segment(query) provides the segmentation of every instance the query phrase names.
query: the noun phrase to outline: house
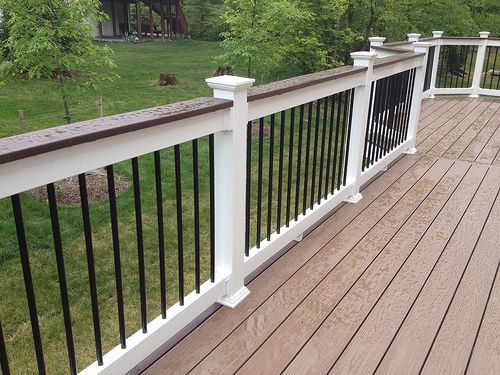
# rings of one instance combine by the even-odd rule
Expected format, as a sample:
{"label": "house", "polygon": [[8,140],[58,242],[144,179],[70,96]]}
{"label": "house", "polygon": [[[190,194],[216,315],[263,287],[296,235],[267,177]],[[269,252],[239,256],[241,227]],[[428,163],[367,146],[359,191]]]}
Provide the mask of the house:
{"label": "house", "polygon": [[[141,2],[140,0],[100,0],[103,12],[108,16],[108,19],[102,22],[98,22],[92,19],[91,20],[95,28],[95,36],[100,38],[105,37],[115,37],[134,34],[140,39],[144,37],[154,38],[155,35],[163,39],[171,37],[178,34],[188,35],[188,27],[182,6],[179,0],[143,0],[142,3],[150,9],[146,15],[142,14],[144,7],[137,7]],[[158,19],[159,16],[159,25],[154,23],[154,18]],[[147,22],[143,22],[146,18]]]}

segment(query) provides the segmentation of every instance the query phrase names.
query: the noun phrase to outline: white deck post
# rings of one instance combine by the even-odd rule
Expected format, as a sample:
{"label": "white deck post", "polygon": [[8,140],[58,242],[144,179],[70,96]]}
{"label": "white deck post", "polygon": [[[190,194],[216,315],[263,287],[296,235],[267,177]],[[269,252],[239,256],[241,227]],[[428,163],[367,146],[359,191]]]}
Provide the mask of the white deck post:
{"label": "white deck post", "polygon": [[425,55],[422,60],[422,64],[416,68],[415,79],[412,98],[410,118],[408,128],[408,140],[410,140],[410,145],[405,152],[407,154],[415,154],[416,152],[415,143],[420,113],[423,89],[425,77],[425,71],[427,63],[428,53],[431,44],[426,42],[414,42],[413,45],[415,53],[424,53]]}
{"label": "white deck post", "polygon": [[375,52],[373,48],[374,47],[382,47],[386,39],[385,37],[371,37],[369,38],[370,44],[370,52]]}
{"label": "white deck post", "polygon": [[408,35],[407,33],[408,41],[413,43],[414,42],[418,42],[421,35],[422,34],[414,33],[409,33]]}
{"label": "white deck post", "polygon": [[481,40],[477,53],[475,66],[472,87],[472,92],[470,97],[477,98],[479,95],[479,91],[482,72],[485,59],[486,52],[488,39],[490,32],[479,32]]}
{"label": "white deck post", "polygon": [[368,116],[370,96],[371,79],[373,71],[373,65],[377,54],[373,52],[367,52],[366,51],[350,53],[354,61],[353,65],[367,67],[364,84],[355,88],[352,120],[351,129],[351,134],[349,152],[349,161],[347,169],[347,182],[353,184],[351,193],[345,202],[354,203],[359,202],[362,198],[360,192],[360,185],[362,169],[362,165],[364,156],[364,142]]}
{"label": "white deck post", "polygon": [[245,204],[246,158],[246,129],[248,118],[247,92],[256,80],[232,76],[213,77],[205,81],[214,91],[214,97],[219,98],[233,100],[233,106],[227,113],[223,131],[215,134],[215,156],[216,218],[216,271],[224,272],[230,275],[226,283],[226,295],[217,302],[232,308],[236,307],[250,292],[244,285]]}
{"label": "white deck post", "polygon": [[434,38],[438,38],[436,45],[435,44],[434,57],[432,71],[430,84],[430,88],[431,94],[428,98],[435,98],[436,81],[438,69],[439,60],[441,47],[441,39],[444,33],[443,31],[433,31],[432,33]]}

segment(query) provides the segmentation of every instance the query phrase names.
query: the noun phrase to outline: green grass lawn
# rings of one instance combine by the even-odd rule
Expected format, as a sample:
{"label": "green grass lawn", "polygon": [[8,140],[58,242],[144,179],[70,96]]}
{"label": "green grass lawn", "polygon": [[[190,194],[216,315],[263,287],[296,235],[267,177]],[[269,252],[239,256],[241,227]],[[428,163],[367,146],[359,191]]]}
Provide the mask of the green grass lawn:
{"label": "green grass lawn", "polygon": [[[72,110],[76,121],[95,117],[97,112],[96,96],[103,95],[106,114],[120,113],[212,94],[203,81],[215,70],[211,60],[219,51],[218,44],[185,40],[167,43],[147,43],[138,45],[114,44],[120,79],[107,85],[98,92],[76,92],[72,97]],[[68,369],[64,329],[48,204],[24,193],[22,203],[46,363],[50,373],[67,374]],[[8,354],[14,374],[36,374],[36,363],[10,199],[0,200],[0,316],[6,337]],[[95,361],[94,341],[82,219],[80,207],[58,205],[78,365],[80,371]],[[0,89],[3,116],[0,120],[0,136],[6,136],[18,133],[17,110],[22,108],[27,116],[29,129],[34,130],[61,124],[63,111],[54,83],[46,81],[18,81],[10,83]],[[119,343],[113,256],[109,208],[107,200],[91,204],[91,212],[102,334],[105,353]],[[140,306],[134,200],[134,193],[131,187],[117,196],[127,337],[140,329]],[[148,305],[148,322],[160,315],[160,293],[154,164],[152,154],[139,158]],[[173,148],[161,151],[163,183],[168,306],[178,302],[176,210]],[[192,147],[189,141],[181,146],[186,293],[194,290],[194,237]],[[202,271],[202,280],[209,280],[209,186],[208,139],[199,140]],[[251,246],[255,244],[256,231],[258,138],[253,137],[252,145]],[[281,225],[284,225],[287,194],[290,129],[290,111],[287,110],[284,143]],[[264,138],[262,238],[264,240],[267,221],[267,194],[270,138],[267,134]],[[274,232],[277,211],[279,119],[277,115],[275,136],[272,216]],[[297,119],[295,124],[290,197],[294,208],[299,127]],[[160,72],[174,72],[181,82],[180,86],[160,88],[153,85]],[[313,138],[316,130],[316,115],[312,114],[312,124],[307,123],[307,109],[303,132],[303,145],[300,195],[303,189],[306,133],[310,124]],[[131,161],[115,164],[115,172],[132,180]],[[319,145],[322,139],[323,110],[319,122]],[[308,181],[311,189],[312,152]],[[316,182],[319,178],[320,156],[318,155]]]}
{"label": "green grass lawn", "polygon": [[[115,60],[118,66],[116,73],[121,77],[109,83],[104,83],[98,90],[72,90],[70,99],[71,111],[74,115],[74,122],[97,117],[97,99],[99,95],[103,96],[105,115],[109,115],[176,102],[203,96],[211,96],[211,91],[203,80],[211,76],[215,68],[212,58],[221,52],[218,43],[187,40],[180,40],[163,43],[153,43],[131,44],[119,43],[110,45],[115,52]],[[17,110],[25,110],[29,130],[36,130],[62,124],[64,112],[57,85],[51,81],[37,81],[13,80],[0,88],[0,138],[19,133],[18,116]],[[155,87],[154,83],[158,78],[160,72],[175,73],[181,84],[174,87]]]}

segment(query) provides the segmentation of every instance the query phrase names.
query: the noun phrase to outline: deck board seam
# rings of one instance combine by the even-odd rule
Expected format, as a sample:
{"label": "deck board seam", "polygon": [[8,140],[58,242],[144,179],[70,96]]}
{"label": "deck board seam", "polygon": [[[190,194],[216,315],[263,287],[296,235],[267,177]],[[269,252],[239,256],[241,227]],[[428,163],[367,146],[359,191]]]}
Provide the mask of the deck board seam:
{"label": "deck board seam", "polygon": [[[443,247],[439,256],[431,269],[424,282],[421,286],[415,298],[408,309],[405,315],[401,321],[398,328],[394,334],[393,337],[386,348],[373,373],[375,375],[377,371],[395,340],[398,335],[408,316],[412,310],[415,304],[425,287],[429,279],[443,255],[451,240],[454,236],[458,227],[464,218],[465,215],[469,209],[477,194],[486,177],[488,169],[486,170],[480,182],[474,192],[467,206],[446,242]],[[467,174],[463,175],[466,176]]]}
{"label": "deck board seam", "polygon": [[[371,227],[335,265],[304,297],[297,305],[264,341],[245,361],[245,364],[248,360],[267,340],[288,318],[302,303],[323,281],[351,252],[371,231],[380,221],[384,219],[385,215],[384,215]],[[220,343],[187,373],[190,373],[198,366],[216,349],[239,327],[246,322],[246,321],[253,313],[276,293],[281,288],[278,288],[265,300],[243,321]],[[388,212],[399,202],[406,196],[407,192],[411,190],[428,172],[439,160],[437,157],[427,168],[425,172],[415,181],[397,201],[392,204]],[[349,224],[356,219],[353,219],[345,226],[313,255],[313,257],[319,253],[341,233],[342,233]],[[305,262],[300,268],[296,270],[292,276],[283,283],[283,286],[292,277],[304,267],[309,262]],[[356,216],[357,217],[372,205],[380,196],[380,195],[372,201],[365,209]],[[394,182],[391,186],[403,177],[411,168],[411,166],[403,175]],[[386,190],[390,188],[389,186]]]}
{"label": "deck board seam", "polygon": [[[404,226],[413,216],[418,209],[423,204],[436,188],[437,186],[447,174],[451,168],[455,165],[455,162],[452,162],[449,167],[445,170],[440,178],[432,188],[425,196],[408,217],[400,226],[394,234],[390,238],[387,242],[377,254],[374,258],[366,267],[363,271],[356,279],[346,292],[335,305],[329,313],[328,313],[309,338],[301,347],[293,357],[285,368],[282,373],[283,373],[294,360],[315,334],[336,309],[343,299],[348,295],[351,290],[375,261],[391,242],[395,236],[399,233]],[[403,198],[407,196],[405,195],[412,189],[410,188],[405,194],[398,202]],[[462,178],[460,182],[470,169],[470,166]],[[374,227],[372,227],[368,233],[372,232]],[[399,268],[394,276],[395,277],[399,272]],[[392,282],[392,277],[390,282],[389,282],[387,288]],[[456,187],[450,195],[451,198]],[[357,246],[359,242],[353,247],[353,249]],[[394,208],[396,204],[391,207],[391,209]],[[402,265],[406,262],[407,258],[406,258]],[[381,220],[387,216],[385,215]],[[414,249],[409,253],[411,254]],[[430,170],[430,167],[426,173]],[[412,188],[416,185],[414,184]],[[330,272],[334,271],[332,269]],[[348,342],[346,348],[349,344]],[[340,357],[342,353],[338,356]],[[369,315],[369,311],[367,315]],[[317,288],[318,286],[314,287]]]}
{"label": "deck board seam", "polygon": [[[493,200],[486,219],[476,240],[473,248],[462,273],[460,277],[450,300],[436,332],[422,364],[418,373],[421,374],[423,370],[437,338],[451,306],[455,298],[457,292],[462,282],[464,276],[470,264],[470,262],[477,249],[477,246],[481,238],[487,223],[490,217],[494,207],[495,203],[499,196],[500,190],[497,190],[495,197]],[[486,175],[490,172],[488,171]]]}

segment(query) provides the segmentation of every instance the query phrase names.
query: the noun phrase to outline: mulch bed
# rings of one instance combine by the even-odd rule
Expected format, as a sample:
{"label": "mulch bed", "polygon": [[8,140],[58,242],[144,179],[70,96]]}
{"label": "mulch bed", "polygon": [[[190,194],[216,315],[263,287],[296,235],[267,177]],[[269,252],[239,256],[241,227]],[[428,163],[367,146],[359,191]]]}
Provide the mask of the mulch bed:
{"label": "mulch bed", "polygon": [[[106,171],[102,169],[86,172],[86,177],[88,196],[89,202],[96,202],[108,199],[108,187]],[[78,176],[72,176],[72,177],[56,182],[55,181],[56,198],[58,203],[66,205],[80,205],[80,194],[79,189]],[[129,180],[124,176],[114,173],[116,194],[118,194],[127,189],[130,185]],[[42,200],[47,200],[47,190],[44,188],[31,189],[30,192],[35,198]]]}

